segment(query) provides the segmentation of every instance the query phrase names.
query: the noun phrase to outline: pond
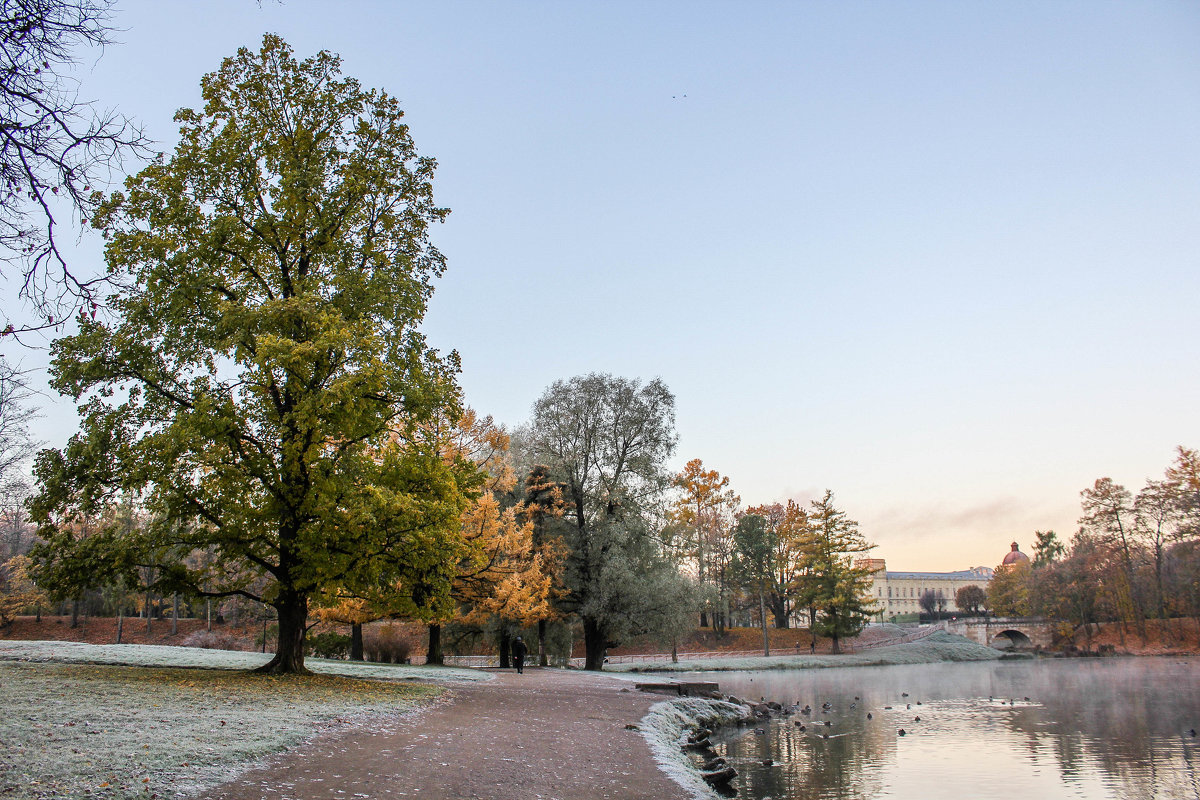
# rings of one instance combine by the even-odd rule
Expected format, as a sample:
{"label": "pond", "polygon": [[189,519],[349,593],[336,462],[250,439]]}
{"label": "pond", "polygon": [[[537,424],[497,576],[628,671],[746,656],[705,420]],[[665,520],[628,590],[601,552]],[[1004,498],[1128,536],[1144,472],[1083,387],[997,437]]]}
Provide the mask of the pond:
{"label": "pond", "polygon": [[731,786],[739,798],[799,798],[953,800],[968,798],[1131,798],[1200,798],[1200,658],[1055,659],[757,672],[692,673],[687,679],[717,681],[722,691],[749,700],[771,699],[796,709],[772,721],[720,731],[712,738],[717,749],[740,773]]}

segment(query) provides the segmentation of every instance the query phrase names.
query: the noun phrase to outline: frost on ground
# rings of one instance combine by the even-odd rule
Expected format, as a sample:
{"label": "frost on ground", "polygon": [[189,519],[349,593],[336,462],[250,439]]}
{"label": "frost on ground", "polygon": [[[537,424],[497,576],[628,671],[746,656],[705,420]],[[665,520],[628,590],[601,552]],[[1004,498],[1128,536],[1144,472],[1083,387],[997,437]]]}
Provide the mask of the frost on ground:
{"label": "frost on ground", "polygon": [[[264,757],[325,731],[366,724],[378,729],[431,704],[443,690],[436,686],[378,678],[450,677],[471,671],[355,664],[318,660],[308,662],[323,674],[308,676],[266,676],[244,671],[265,662],[263,655],[168,647],[79,645],[72,643],[1,643],[0,657],[0,797],[27,800],[46,798],[182,798],[230,779]],[[95,661],[141,664],[120,666]]]}
{"label": "frost on ground", "polygon": [[697,659],[677,663],[659,662],[606,665],[606,670],[632,672],[676,672],[822,668],[827,667],[872,666],[947,662],[996,660],[1004,657],[1002,652],[943,631],[938,631],[919,641],[876,648],[862,653],[841,655],[797,655],[762,657]]}
{"label": "frost on ground", "polygon": [[[138,644],[104,645],[62,641],[0,641],[0,661],[50,662],[160,667],[249,670],[266,664],[273,655],[249,652]],[[361,678],[377,678],[395,680],[477,681],[490,680],[493,676],[481,670],[448,667],[399,665],[307,658],[304,663],[312,671],[324,674]]]}
{"label": "frost on ground", "polygon": [[185,797],[233,777],[256,760],[329,729],[371,721],[372,726],[428,705],[442,690],[435,686],[360,680],[328,675],[275,677],[232,671],[17,662],[0,662],[0,742],[0,795],[6,798]]}
{"label": "frost on ground", "polygon": [[748,707],[727,702],[694,698],[682,698],[654,704],[641,722],[642,733],[662,771],[698,800],[707,800],[720,797],[703,779],[681,748],[690,732],[700,726],[711,727],[732,724],[740,720],[753,719],[753,714]]}

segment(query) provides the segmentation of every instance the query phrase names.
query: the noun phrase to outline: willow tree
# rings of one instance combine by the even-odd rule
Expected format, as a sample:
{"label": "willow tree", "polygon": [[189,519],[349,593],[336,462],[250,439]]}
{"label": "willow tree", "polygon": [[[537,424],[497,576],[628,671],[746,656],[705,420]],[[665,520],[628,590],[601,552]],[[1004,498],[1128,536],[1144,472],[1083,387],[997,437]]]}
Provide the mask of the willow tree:
{"label": "willow tree", "polygon": [[602,670],[605,650],[626,637],[655,631],[661,624],[677,630],[679,616],[661,613],[663,603],[683,604],[688,614],[700,610],[687,581],[664,555],[658,533],[665,491],[672,479],[664,464],[675,448],[674,397],[659,378],[643,385],[640,381],[595,373],[553,383],[535,404],[526,446],[531,456],[561,488],[565,524],[559,529],[566,552],[563,575],[565,592],[558,604],[563,611],[577,615],[584,627],[585,669]]}
{"label": "willow tree", "polygon": [[[53,346],[52,385],[78,402],[82,428],[63,450],[42,453],[36,468],[43,490],[34,505],[47,544],[37,556],[45,564],[95,556],[79,549],[65,520],[93,511],[117,495],[137,496],[155,521],[139,539],[109,535],[129,576],[160,552],[173,555],[156,570],[160,586],[212,597],[242,595],[272,605],[279,617],[278,651],[264,671],[303,672],[304,636],[310,599],[334,587],[367,596],[379,586],[405,586],[414,607],[446,603],[459,546],[458,521],[476,476],[474,464],[444,459],[430,421],[457,413],[457,360],[429,349],[417,327],[445,261],[428,240],[428,228],[447,214],[432,201],[433,159],[418,156],[396,99],[341,75],[340,58],[325,51],[300,62],[281,38],[267,34],[258,53],[243,48],[202,81],[204,107],[178,111],[182,137],[170,159],[159,158],[104,202],[94,221],[107,238],[107,267],[133,289],[117,301],[112,319],[81,317],[78,332]],[[214,555],[209,568],[187,567],[177,554],[204,548]]]}

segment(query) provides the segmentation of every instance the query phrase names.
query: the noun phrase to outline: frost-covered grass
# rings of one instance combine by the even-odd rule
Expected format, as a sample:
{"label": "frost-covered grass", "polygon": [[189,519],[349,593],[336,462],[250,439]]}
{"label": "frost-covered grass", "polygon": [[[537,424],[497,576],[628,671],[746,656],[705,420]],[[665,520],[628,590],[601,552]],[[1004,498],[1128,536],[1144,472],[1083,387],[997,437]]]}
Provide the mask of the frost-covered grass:
{"label": "frost-covered grass", "polygon": [[410,678],[457,680],[491,677],[475,671],[311,660],[307,662],[318,674],[310,676],[265,676],[246,671],[265,662],[261,654],[136,645],[103,646],[58,642],[0,642],[0,798],[185,798],[230,779],[264,757],[327,730],[366,724],[377,730],[433,703],[443,689]]}
{"label": "frost-covered grass", "polygon": [[917,642],[875,648],[861,653],[841,655],[796,655],[761,657],[696,659],[677,663],[659,662],[606,665],[606,670],[628,672],[673,672],[789,669],[934,663],[952,661],[981,661],[996,660],[1004,656],[1001,652],[953,634],[939,631]]}
{"label": "frost-covered grass", "polygon": [[231,778],[258,759],[331,728],[372,722],[373,727],[432,702],[442,690],[435,686],[324,675],[276,677],[236,671],[16,662],[0,662],[0,742],[0,795],[6,798],[185,797]]}
{"label": "frost-covered grass", "polygon": [[[0,661],[48,662],[238,670],[249,670],[263,665],[272,658],[270,654],[169,646],[130,644],[124,645],[104,645],[59,641],[14,641],[0,640]],[[466,681],[489,680],[494,676],[480,670],[446,667],[397,665],[308,658],[304,661],[309,669],[317,673],[350,677],[401,680]]]}
{"label": "frost-covered grass", "polygon": [[653,704],[641,722],[642,733],[661,769],[695,799],[704,800],[721,797],[703,779],[680,746],[686,742],[689,732],[699,726],[714,727],[731,724],[744,719],[754,719],[749,707],[728,702],[695,698],[682,698]]}

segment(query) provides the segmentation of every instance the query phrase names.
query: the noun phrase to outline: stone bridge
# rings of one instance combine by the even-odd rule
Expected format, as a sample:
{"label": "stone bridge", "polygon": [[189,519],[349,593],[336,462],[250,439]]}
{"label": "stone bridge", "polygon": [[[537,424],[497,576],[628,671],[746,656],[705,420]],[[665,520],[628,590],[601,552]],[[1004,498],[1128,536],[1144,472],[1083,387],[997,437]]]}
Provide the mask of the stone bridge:
{"label": "stone bridge", "polygon": [[984,645],[1001,649],[1031,649],[1039,646],[1044,648],[1052,646],[1058,621],[1046,618],[998,617],[986,617],[982,618],[962,618],[955,620],[944,620],[938,625],[949,632],[962,636]]}

